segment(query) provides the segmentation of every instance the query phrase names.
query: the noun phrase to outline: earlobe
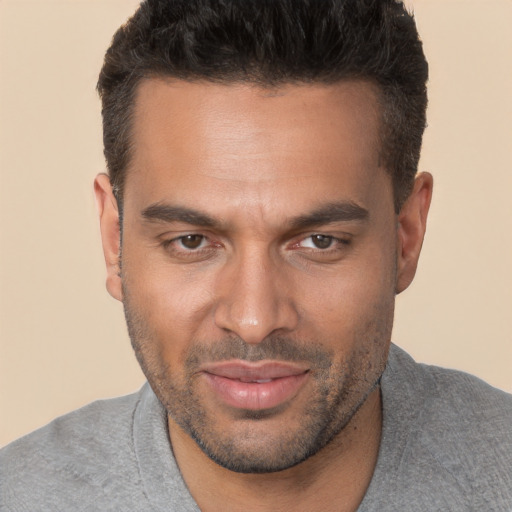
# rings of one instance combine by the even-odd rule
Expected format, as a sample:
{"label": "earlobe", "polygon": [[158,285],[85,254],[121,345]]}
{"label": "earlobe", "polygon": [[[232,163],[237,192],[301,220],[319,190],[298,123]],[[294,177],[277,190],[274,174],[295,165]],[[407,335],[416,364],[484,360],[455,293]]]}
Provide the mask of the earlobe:
{"label": "earlobe", "polygon": [[106,285],[108,292],[116,299],[122,301],[122,290],[120,272],[120,228],[119,211],[117,201],[113,193],[109,177],[105,174],[99,174],[94,181],[94,189],[100,222],[101,237],[107,272]]}
{"label": "earlobe", "polygon": [[415,275],[421,249],[426,229],[427,218],[431,200],[433,187],[433,178],[431,174],[427,173],[420,173],[416,178],[412,192],[402,207],[398,217],[397,270],[396,294],[404,291],[411,283]]}

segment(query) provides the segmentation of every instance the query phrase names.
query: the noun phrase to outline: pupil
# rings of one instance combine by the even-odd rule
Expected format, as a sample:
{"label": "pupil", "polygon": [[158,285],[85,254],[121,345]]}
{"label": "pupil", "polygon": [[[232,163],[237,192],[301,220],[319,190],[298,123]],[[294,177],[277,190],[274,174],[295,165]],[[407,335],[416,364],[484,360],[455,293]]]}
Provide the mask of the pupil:
{"label": "pupil", "polygon": [[330,246],[332,242],[332,238],[328,236],[320,235],[315,235],[312,237],[314,245],[321,249],[325,249],[329,247]]}
{"label": "pupil", "polygon": [[203,236],[199,235],[188,235],[182,238],[182,245],[189,249],[195,249],[199,247],[202,241]]}

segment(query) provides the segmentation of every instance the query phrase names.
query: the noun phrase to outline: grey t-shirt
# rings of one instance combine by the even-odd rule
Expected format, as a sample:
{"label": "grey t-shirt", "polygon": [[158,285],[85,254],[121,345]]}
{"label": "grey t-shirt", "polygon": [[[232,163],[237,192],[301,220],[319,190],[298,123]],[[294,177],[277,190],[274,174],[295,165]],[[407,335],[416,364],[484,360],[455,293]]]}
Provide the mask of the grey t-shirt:
{"label": "grey t-shirt", "polygon": [[[414,511],[512,511],[512,396],[492,388],[478,379],[463,373],[417,364],[402,350],[393,345],[381,385],[384,417],[382,437],[377,466],[359,512]],[[42,511],[198,511],[176,465],[168,438],[165,411],[147,383],[138,393],[120,398],[97,402],[57,419],[47,426],[11,444],[0,451],[0,508],[1,512]]]}

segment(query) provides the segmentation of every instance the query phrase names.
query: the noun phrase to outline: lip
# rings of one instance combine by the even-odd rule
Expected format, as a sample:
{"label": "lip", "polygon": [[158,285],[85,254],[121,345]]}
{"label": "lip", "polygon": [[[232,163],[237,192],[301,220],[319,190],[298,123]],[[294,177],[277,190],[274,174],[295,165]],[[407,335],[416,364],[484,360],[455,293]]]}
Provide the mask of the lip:
{"label": "lip", "polygon": [[235,360],[205,365],[201,369],[210,389],[227,405],[238,409],[253,410],[262,410],[274,408],[290,400],[300,392],[308,377],[308,368],[292,363],[269,361],[262,361],[255,363]]}

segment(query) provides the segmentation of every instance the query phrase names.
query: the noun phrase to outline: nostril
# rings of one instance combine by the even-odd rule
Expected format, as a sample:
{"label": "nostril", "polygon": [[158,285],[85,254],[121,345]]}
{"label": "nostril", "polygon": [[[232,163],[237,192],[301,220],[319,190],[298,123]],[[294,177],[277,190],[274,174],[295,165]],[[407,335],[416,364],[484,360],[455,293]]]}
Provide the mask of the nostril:
{"label": "nostril", "polygon": [[282,281],[286,278],[281,271],[279,275],[265,259],[265,255],[245,252],[235,261],[219,275],[216,288],[217,294],[214,314],[215,322],[217,327],[235,334],[249,344],[258,344],[273,332],[283,330],[289,331],[295,329],[297,322],[297,313],[293,305],[289,283]]}

